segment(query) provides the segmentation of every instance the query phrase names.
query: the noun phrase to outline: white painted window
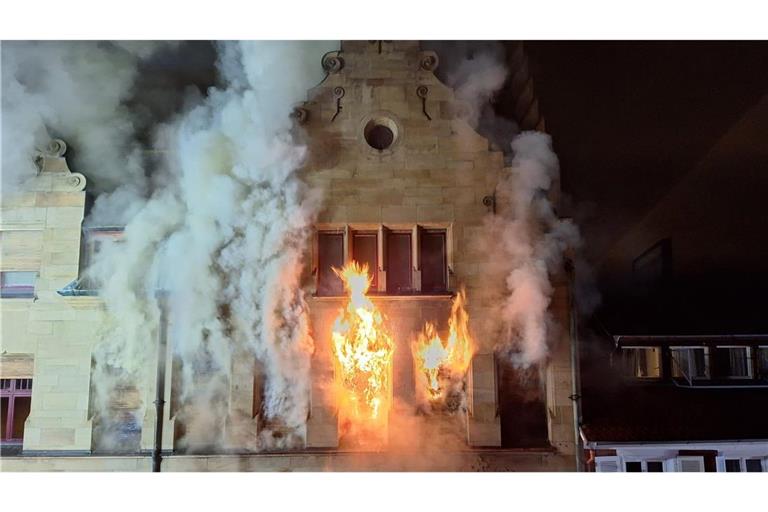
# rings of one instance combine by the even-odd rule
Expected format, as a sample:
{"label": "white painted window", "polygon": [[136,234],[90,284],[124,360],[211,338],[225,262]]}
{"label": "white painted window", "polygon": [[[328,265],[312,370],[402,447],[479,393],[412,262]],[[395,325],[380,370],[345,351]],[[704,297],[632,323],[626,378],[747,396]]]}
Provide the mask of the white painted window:
{"label": "white painted window", "polygon": [[659,347],[622,347],[622,357],[623,371],[625,375],[638,378],[657,378],[661,377],[661,351]]}
{"label": "white painted window", "polygon": [[675,347],[671,347],[672,361],[672,376],[678,378],[683,378],[689,380],[709,378],[710,374],[709,351],[709,347]]}
{"label": "white painted window", "polygon": [[764,472],[768,471],[768,459],[756,457],[738,457],[722,456],[717,458],[717,468],[719,472]]}
{"label": "white painted window", "polygon": [[625,460],[624,467],[625,472],[664,472],[664,461],[660,460]]}
{"label": "white painted window", "polygon": [[2,271],[0,274],[0,297],[5,298],[34,298],[35,283],[37,276],[37,272],[31,271]]}
{"label": "white painted window", "polygon": [[595,461],[596,467],[596,472],[620,472],[619,458],[614,456],[607,457],[596,457]]}
{"label": "white painted window", "polygon": [[681,472],[704,472],[705,470],[703,457],[699,456],[684,456],[676,458],[676,471]]}

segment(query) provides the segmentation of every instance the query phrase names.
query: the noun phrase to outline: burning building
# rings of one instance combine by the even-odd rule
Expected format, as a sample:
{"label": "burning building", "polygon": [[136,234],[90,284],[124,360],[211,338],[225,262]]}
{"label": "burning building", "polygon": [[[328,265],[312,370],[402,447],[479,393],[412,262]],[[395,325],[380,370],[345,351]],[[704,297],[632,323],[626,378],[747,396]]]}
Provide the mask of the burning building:
{"label": "burning building", "polygon": [[[164,470],[297,469],[576,470],[578,398],[569,274],[564,256],[572,226],[557,217],[557,162],[545,133],[526,132],[516,138],[507,154],[476,131],[477,106],[435,77],[439,55],[408,41],[348,41],[321,59],[326,76],[291,113],[289,131],[305,145],[295,179],[258,178],[246,194],[233,185],[230,202],[283,211],[276,219],[238,214],[230,231],[222,217],[186,219],[167,227],[145,207],[144,233],[133,226],[82,225],[86,206],[86,176],[69,171],[63,141],[56,140],[37,157],[38,172],[2,207],[3,343],[2,351],[4,469],[149,469],[148,451],[162,449]],[[207,230],[221,230],[225,224],[225,242],[210,245],[215,269],[183,289],[158,277],[158,263],[129,269],[126,254],[168,253],[180,270],[197,256],[184,248],[208,244]],[[520,126],[544,131],[522,51],[509,63],[513,81],[519,85]],[[215,159],[220,149],[203,140],[179,160]],[[139,300],[120,294],[149,276],[158,284]],[[235,256],[257,252],[279,235],[275,250],[248,262]],[[95,280],[89,269],[109,259],[111,271]],[[140,344],[103,344],[113,334]],[[126,323],[127,311],[141,313],[142,322]],[[231,163],[239,185],[248,179]],[[191,312],[206,309],[201,323]],[[187,194],[193,185],[183,181],[180,189]],[[154,246],[140,245],[150,238],[160,241]],[[205,202],[205,187],[195,200]],[[276,151],[277,161],[291,157]],[[224,185],[211,179],[206,187]]]}

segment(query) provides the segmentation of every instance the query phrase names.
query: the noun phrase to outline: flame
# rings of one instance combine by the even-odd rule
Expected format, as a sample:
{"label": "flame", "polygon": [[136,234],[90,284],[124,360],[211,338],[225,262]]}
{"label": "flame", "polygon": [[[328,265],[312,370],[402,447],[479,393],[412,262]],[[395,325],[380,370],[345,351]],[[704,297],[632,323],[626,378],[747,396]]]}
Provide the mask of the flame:
{"label": "flame", "polygon": [[335,320],[332,333],[332,347],[335,358],[336,381],[339,394],[339,418],[342,425],[381,432],[387,421],[387,415],[391,401],[391,377],[394,346],[392,337],[385,326],[382,315],[366,295],[371,283],[367,266],[351,262],[341,270],[333,269],[343,281],[349,300]]}
{"label": "flame", "polygon": [[466,299],[466,292],[462,289],[455,298],[452,304],[449,322],[449,332],[445,340],[440,337],[434,324],[427,322],[422,333],[420,333],[413,347],[413,351],[417,374],[423,376],[423,388],[421,392],[432,402],[438,402],[445,399],[447,391],[445,381],[462,379],[466,373],[475,349],[473,341],[469,333],[468,324],[469,318],[465,309]]}

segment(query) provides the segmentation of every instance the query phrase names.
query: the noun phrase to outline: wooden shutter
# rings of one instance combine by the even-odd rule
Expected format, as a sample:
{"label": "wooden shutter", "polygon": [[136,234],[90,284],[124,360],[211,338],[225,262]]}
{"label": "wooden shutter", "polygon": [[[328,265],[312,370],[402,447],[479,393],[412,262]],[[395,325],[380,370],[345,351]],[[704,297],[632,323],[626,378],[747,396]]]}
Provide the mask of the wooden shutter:
{"label": "wooden shutter", "polygon": [[387,250],[386,254],[387,268],[387,293],[391,295],[406,294],[412,293],[413,288],[412,281],[412,249],[411,244],[412,234],[409,232],[390,232],[387,238]]}
{"label": "wooden shutter", "polygon": [[597,472],[619,472],[619,461],[618,457],[597,457],[595,460]]}
{"label": "wooden shutter", "polygon": [[705,470],[703,457],[677,457],[677,472],[704,472]]}

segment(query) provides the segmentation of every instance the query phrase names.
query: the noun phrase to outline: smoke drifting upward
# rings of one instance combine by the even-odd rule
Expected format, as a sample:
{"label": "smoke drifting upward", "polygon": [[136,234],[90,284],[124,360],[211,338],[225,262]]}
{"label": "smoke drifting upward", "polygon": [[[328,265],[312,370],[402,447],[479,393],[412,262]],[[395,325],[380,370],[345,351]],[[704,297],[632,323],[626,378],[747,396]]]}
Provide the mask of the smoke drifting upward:
{"label": "smoke drifting upward", "polygon": [[[192,451],[219,446],[257,449],[277,444],[269,435],[243,440],[223,439],[233,358],[253,357],[264,371],[262,418],[289,433],[279,438],[279,444],[300,442],[308,410],[309,362],[313,348],[300,278],[308,233],[320,207],[321,193],[308,189],[296,175],[307,150],[291,134],[290,110],[322,76],[319,58],[337,44],[327,43],[244,42],[220,44],[218,65],[224,86],[209,90],[207,97],[162,131],[170,150],[167,168],[156,182],[161,184],[126,225],[123,242],[103,251],[91,271],[102,284],[102,295],[114,324],[105,336],[97,357],[100,410],[107,411],[111,394],[126,381],[140,384],[152,379],[146,372],[154,356],[160,306],[154,294],[161,287],[166,293],[170,328],[169,339],[180,367],[179,419],[187,432],[182,442]],[[254,431],[255,425],[240,425],[230,431]],[[108,201],[100,211],[109,211]]]}
{"label": "smoke drifting upward", "polygon": [[[136,42],[2,42],[2,182],[4,191],[11,192],[25,179],[35,175],[36,171],[32,158],[37,148],[44,147],[52,137],[61,137],[76,149],[76,166],[89,177],[89,191],[102,192],[130,184],[139,195],[146,189],[146,179],[141,148],[135,141],[136,123],[135,114],[123,104],[131,94],[137,75],[139,63],[168,43]],[[118,169],[112,162],[121,162]]]}
{"label": "smoke drifting upward", "polygon": [[503,341],[498,348],[502,352],[508,354],[514,363],[525,366],[539,362],[547,355],[549,326],[552,322],[548,310],[553,289],[548,276],[561,271],[565,249],[580,247],[580,236],[577,226],[570,221],[558,218],[547,195],[559,172],[559,163],[551,145],[551,139],[547,134],[536,132],[524,132],[511,142],[514,158],[508,173],[502,177],[496,188],[497,215],[487,217],[485,226],[490,243],[495,244],[495,254],[500,254],[506,271],[506,296],[501,307],[502,337]]}

